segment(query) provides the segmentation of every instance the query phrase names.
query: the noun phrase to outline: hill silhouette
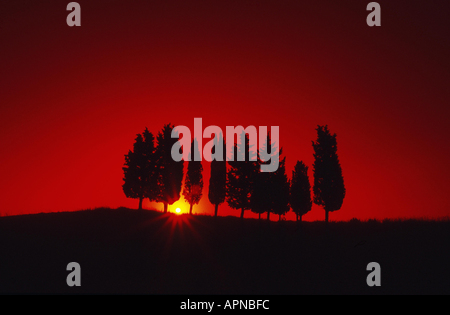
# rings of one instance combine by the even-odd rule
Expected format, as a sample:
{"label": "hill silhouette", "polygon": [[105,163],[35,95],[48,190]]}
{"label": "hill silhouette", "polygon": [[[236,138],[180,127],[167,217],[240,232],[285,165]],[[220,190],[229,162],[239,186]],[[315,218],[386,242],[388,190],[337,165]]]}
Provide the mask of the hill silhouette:
{"label": "hill silhouette", "polygon": [[[306,294],[450,294],[450,221],[404,220],[332,222],[327,225],[323,222],[269,222],[265,220],[248,219],[242,220],[236,217],[217,217],[164,214],[154,211],[121,208],[0,217],[0,252],[2,259],[0,266],[0,293],[127,294],[263,294],[277,295]],[[368,287],[366,265],[373,260],[381,265],[381,287]],[[78,262],[81,266],[81,287],[68,287],[66,282],[68,262]]]}

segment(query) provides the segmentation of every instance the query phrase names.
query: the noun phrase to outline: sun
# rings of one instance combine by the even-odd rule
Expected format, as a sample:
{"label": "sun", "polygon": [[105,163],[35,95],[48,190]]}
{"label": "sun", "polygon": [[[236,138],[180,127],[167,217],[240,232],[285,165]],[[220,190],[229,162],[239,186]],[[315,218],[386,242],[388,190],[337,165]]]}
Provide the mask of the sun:
{"label": "sun", "polygon": [[177,215],[181,215],[185,213],[186,213],[186,205],[184,201],[180,200],[179,200],[172,204],[170,209],[172,213],[176,214]]}

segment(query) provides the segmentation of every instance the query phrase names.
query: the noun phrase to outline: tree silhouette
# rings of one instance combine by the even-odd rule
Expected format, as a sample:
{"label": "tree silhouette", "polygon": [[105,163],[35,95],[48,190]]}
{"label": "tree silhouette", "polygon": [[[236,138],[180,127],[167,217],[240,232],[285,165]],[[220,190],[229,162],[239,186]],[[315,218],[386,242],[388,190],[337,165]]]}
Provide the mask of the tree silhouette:
{"label": "tree silhouette", "polygon": [[[256,153],[252,152],[250,147],[248,134],[242,133],[240,136],[240,142],[238,145],[234,145],[234,161],[228,161],[230,168],[227,178],[227,192],[226,199],[229,206],[234,209],[241,209],[241,213],[240,217],[244,218],[244,211],[251,208],[251,198],[253,191],[253,185],[259,166],[257,161],[250,161]],[[238,161],[238,156],[245,159],[243,161]]]}
{"label": "tree silhouette", "polygon": [[278,170],[273,173],[273,179],[271,187],[272,187],[272,213],[279,215],[279,220],[281,220],[281,216],[285,214],[290,210],[289,203],[289,191],[290,183],[288,178],[286,174],[285,166],[285,162],[286,158],[284,158],[280,161]]}
{"label": "tree silhouette", "polygon": [[158,159],[156,173],[157,171],[158,193],[156,201],[164,203],[164,213],[167,213],[168,206],[179,200],[182,186],[184,161],[182,160],[178,162],[174,161],[171,155],[172,146],[178,141],[178,138],[172,138],[171,136],[174,126],[170,124],[166,124],[158,134],[157,139],[157,143],[156,154]]}
{"label": "tree silhouette", "polygon": [[125,156],[125,163],[123,168],[124,174],[124,179],[123,190],[127,198],[132,198],[139,199],[139,209],[142,209],[143,198],[147,198],[151,201],[155,200],[157,196],[157,182],[155,174],[156,158],[155,153],[154,136],[146,128],[142,135],[138,134],[132,149]]}
{"label": "tree silhouette", "polygon": [[183,196],[190,205],[190,214],[192,214],[193,206],[194,204],[198,204],[202,196],[203,184],[203,180],[202,173],[203,169],[201,161],[195,161],[194,158],[195,155],[194,152],[199,152],[198,143],[195,138],[192,143],[191,150],[191,161],[188,162],[188,166],[185,181],[183,192]]}
{"label": "tree silhouette", "polygon": [[[258,214],[260,220],[262,214],[267,212],[269,219],[270,217],[270,213],[273,208],[273,201],[274,197],[272,188],[274,183],[274,173],[270,172],[261,172],[260,166],[254,179],[253,192],[251,198],[251,211]],[[267,154],[270,154],[271,158],[276,158],[276,151],[275,144],[271,142],[270,135],[268,134],[265,142],[262,148],[259,149],[258,154],[258,164],[260,165],[270,163],[269,161],[264,162],[261,157],[260,150],[267,150]]]}
{"label": "tree silhouette", "polygon": [[341,208],[346,191],[345,190],[341,167],[337,155],[337,145],[336,134],[332,135],[330,133],[327,126],[318,126],[317,130],[318,136],[316,143],[313,140],[314,155],[315,161],[313,165],[314,171],[314,203],[324,207],[325,213],[325,221],[328,222],[329,212],[337,211]]}
{"label": "tree silhouette", "polygon": [[210,177],[209,186],[208,198],[211,203],[215,206],[215,218],[218,214],[218,209],[219,205],[225,201],[226,193],[227,174],[226,157],[226,146],[221,133],[218,139],[214,138],[214,144],[213,151],[220,143],[221,138],[223,145],[223,157],[222,161],[218,161],[214,159],[211,163],[211,173]]}
{"label": "tree silhouette", "polygon": [[260,220],[262,214],[267,212],[269,217],[272,210],[272,192],[271,187],[272,189],[273,174],[268,172],[259,172],[255,175],[256,179],[253,188],[254,190],[251,197],[251,211],[258,214]]}
{"label": "tree silhouette", "polygon": [[[289,180],[286,174],[285,167],[285,157],[279,162],[278,169],[274,172],[261,172],[260,167],[258,169],[254,183],[254,189],[251,200],[251,208],[253,213],[258,213],[260,218],[263,213],[267,212],[267,220],[270,220],[270,214],[273,213],[279,215],[279,220],[281,220],[281,216],[289,211]],[[279,160],[283,148],[278,149],[277,144],[273,143],[269,134],[264,144],[258,151],[258,161],[259,165],[270,164],[270,161],[263,161],[261,155],[261,151],[265,149],[270,158]]]}
{"label": "tree silhouette", "polygon": [[302,216],[311,210],[312,206],[311,193],[311,188],[307,172],[309,168],[301,161],[297,161],[297,162],[292,173],[292,176],[290,190],[290,205],[293,211],[296,215],[297,221],[302,221]]}

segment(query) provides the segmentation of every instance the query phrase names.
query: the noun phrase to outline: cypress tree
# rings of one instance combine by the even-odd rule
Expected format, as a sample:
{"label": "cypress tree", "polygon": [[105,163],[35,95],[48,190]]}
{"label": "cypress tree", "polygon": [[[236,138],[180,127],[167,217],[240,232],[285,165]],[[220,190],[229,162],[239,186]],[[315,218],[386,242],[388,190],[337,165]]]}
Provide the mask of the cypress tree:
{"label": "cypress tree", "polygon": [[270,157],[270,161],[263,161],[260,154],[258,154],[258,160],[259,166],[271,163],[272,159],[277,159],[279,162],[277,171],[271,172],[261,172],[261,167],[259,167],[254,184],[254,189],[251,200],[252,212],[258,213],[260,218],[262,213],[267,213],[267,220],[270,220],[270,214],[273,213],[278,215],[280,221],[282,215],[286,214],[289,210],[289,180],[286,174],[285,165],[286,158],[279,160],[282,153],[282,148],[278,148],[276,143],[273,143],[269,134],[262,148],[259,149],[259,153],[263,150],[267,150],[267,153]]}
{"label": "cypress tree", "polygon": [[331,135],[327,126],[318,126],[317,131],[318,136],[316,142],[313,141],[314,155],[315,160],[313,165],[314,175],[314,185],[313,189],[314,193],[314,203],[324,207],[325,213],[325,221],[328,222],[329,212],[337,211],[341,208],[346,191],[345,189],[341,166],[340,165],[337,153],[337,145],[336,134]]}
{"label": "cypress tree", "polygon": [[202,173],[203,169],[201,161],[194,161],[194,152],[199,152],[198,143],[195,138],[192,143],[191,150],[191,161],[188,162],[188,166],[183,191],[183,195],[186,200],[190,205],[190,214],[192,214],[193,206],[194,204],[198,204],[202,196],[203,186],[203,180]]}
{"label": "cypress tree", "polygon": [[286,173],[285,167],[285,163],[286,157],[285,157],[280,161],[278,170],[273,173],[273,179],[271,183],[271,187],[273,192],[272,195],[272,212],[278,215],[281,221],[281,216],[286,214],[290,210],[289,205],[289,191],[290,183]]}
{"label": "cypress tree", "polygon": [[267,137],[263,147],[259,148],[258,155],[258,163],[259,165],[256,176],[255,174],[256,179],[254,182],[253,191],[251,199],[251,211],[258,214],[260,220],[262,214],[267,213],[267,217],[270,218],[270,213],[273,207],[273,190],[274,174],[271,172],[261,172],[261,165],[266,164],[271,162],[269,161],[263,161],[260,154],[261,150],[267,150],[267,154],[269,154],[272,158],[276,158],[276,151],[275,144],[271,143],[270,135],[267,135]]}
{"label": "cypress tree", "polygon": [[125,163],[123,168],[124,174],[124,183],[122,187],[127,198],[132,198],[139,199],[139,208],[141,211],[144,198],[149,198],[151,201],[156,199],[157,191],[157,182],[155,174],[156,157],[155,155],[154,136],[146,128],[143,134],[138,134],[133,145],[133,150],[130,150],[126,156],[125,154]]}
{"label": "cypress tree", "polygon": [[222,161],[218,161],[214,159],[211,163],[211,173],[210,177],[209,186],[208,198],[211,203],[215,206],[215,212],[214,216],[217,217],[218,213],[218,209],[219,205],[225,201],[226,193],[227,176],[226,155],[226,146],[224,141],[222,135],[219,135],[219,139],[214,139],[215,146],[214,146],[213,150],[215,150],[216,146],[220,145],[222,139],[223,149],[223,157]]}
{"label": "cypress tree", "polygon": [[164,203],[164,213],[168,212],[168,206],[179,200],[182,186],[184,161],[182,160],[178,162],[174,161],[171,155],[172,146],[178,141],[178,138],[172,138],[172,131],[175,127],[169,123],[163,127],[162,131],[158,133],[157,140],[157,149],[156,147],[157,163],[156,170],[158,186],[158,194],[155,201]]}
{"label": "cypress tree", "polygon": [[297,162],[292,173],[292,176],[290,190],[290,205],[293,211],[296,215],[297,221],[302,221],[302,216],[311,210],[312,206],[311,193],[311,188],[307,172],[308,172],[308,167],[301,161],[297,161]]}
{"label": "cypress tree", "polygon": [[[258,169],[259,166],[257,161],[251,161],[255,153],[251,151],[248,134],[242,133],[240,137],[240,143],[234,146],[234,161],[228,161],[230,168],[227,178],[227,192],[226,199],[229,206],[234,209],[241,209],[240,219],[244,217],[244,211],[251,208],[251,198],[253,191],[253,186]],[[238,161],[237,156],[244,157],[244,161]]]}

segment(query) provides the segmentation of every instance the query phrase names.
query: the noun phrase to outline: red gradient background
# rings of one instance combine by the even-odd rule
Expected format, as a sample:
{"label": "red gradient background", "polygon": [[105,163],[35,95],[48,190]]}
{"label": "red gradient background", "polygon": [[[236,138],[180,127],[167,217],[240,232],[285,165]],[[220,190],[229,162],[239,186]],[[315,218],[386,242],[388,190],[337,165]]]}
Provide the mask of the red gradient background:
{"label": "red gradient background", "polygon": [[[77,210],[102,206],[115,207],[137,207],[138,201],[125,198],[122,188],[124,154],[132,147],[135,136],[147,127],[156,134],[166,123],[189,126],[193,132],[194,117],[203,117],[203,125],[234,126],[280,126],[280,141],[286,155],[289,178],[296,160],[303,160],[310,168],[309,174],[312,180],[313,149],[311,143],[316,137],[316,125],[325,123],[338,137],[338,151],[347,192],[342,209],[329,215],[331,220],[420,217],[436,218],[449,215],[449,86],[450,82],[448,16],[450,6],[448,1],[380,1],[382,12],[382,27],[367,27],[368,1],[80,1],[82,27],[69,27],[66,23],[68,1],[2,1],[0,5],[0,215]],[[212,214],[214,209],[207,199],[209,168],[205,162],[203,199],[193,212]],[[324,220],[324,211],[315,205],[305,220]],[[223,204],[218,212],[223,215],[240,215]],[[146,203],[146,207],[162,209],[162,205]],[[293,219],[292,213],[285,218]]]}

